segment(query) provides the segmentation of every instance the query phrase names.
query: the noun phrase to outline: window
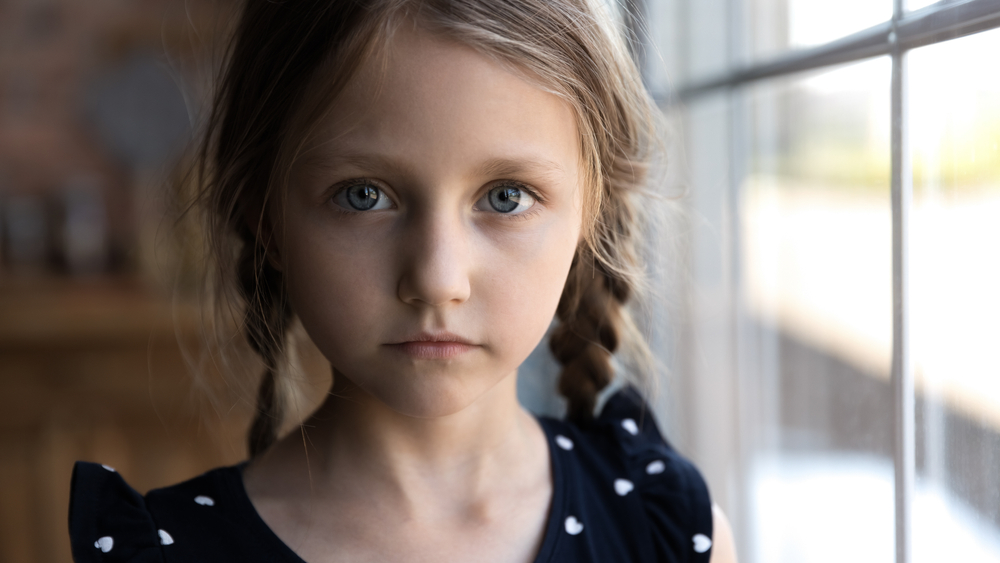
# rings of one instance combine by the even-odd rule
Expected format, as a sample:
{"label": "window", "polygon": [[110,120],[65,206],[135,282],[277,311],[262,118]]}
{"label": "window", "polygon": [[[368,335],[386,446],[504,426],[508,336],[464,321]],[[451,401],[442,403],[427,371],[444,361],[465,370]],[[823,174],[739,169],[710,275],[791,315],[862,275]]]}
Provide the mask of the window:
{"label": "window", "polygon": [[859,561],[913,563],[951,560],[1000,562],[1000,312],[1000,75],[993,70],[1000,47],[1000,0],[850,0],[648,0],[639,6],[648,34],[643,57],[647,82],[658,96],[674,130],[671,161],[689,191],[687,221],[673,228],[687,241],[688,274],[671,299],[684,310],[666,346],[678,352],[662,415],[675,442],[702,467],[716,498],[733,520],[742,562]]}

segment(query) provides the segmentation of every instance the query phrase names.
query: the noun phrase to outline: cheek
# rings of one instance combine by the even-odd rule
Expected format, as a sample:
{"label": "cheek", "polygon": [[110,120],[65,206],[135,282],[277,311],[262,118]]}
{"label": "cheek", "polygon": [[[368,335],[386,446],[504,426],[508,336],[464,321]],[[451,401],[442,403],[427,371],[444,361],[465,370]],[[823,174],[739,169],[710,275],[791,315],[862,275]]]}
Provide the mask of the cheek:
{"label": "cheek", "polygon": [[510,368],[514,369],[531,353],[548,329],[554,316],[577,245],[579,226],[569,222],[551,224],[509,242],[506,246],[518,250],[509,252],[493,252],[495,259],[483,262],[490,265],[482,283],[491,327],[496,327],[491,334],[497,347],[505,350],[514,361]]}
{"label": "cheek", "polygon": [[395,289],[386,286],[388,265],[382,253],[376,252],[369,242],[358,240],[349,233],[334,233],[320,229],[312,229],[307,224],[287,228],[283,253],[286,283],[291,304],[312,339],[328,359],[340,357],[360,339],[377,337],[375,322],[379,317],[371,313],[383,309],[386,298]]}

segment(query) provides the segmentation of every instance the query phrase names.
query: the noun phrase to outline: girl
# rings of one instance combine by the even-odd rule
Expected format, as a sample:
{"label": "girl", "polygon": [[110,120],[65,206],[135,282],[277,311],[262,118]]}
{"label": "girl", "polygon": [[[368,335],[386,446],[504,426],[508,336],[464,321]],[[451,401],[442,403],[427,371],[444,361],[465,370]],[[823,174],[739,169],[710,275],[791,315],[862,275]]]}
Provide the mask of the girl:
{"label": "girl", "polygon": [[[597,562],[734,561],[728,527],[713,508],[699,472],[666,444],[632,386],[617,392],[595,416],[596,396],[612,379],[610,356],[630,331],[623,307],[638,279],[631,244],[637,226],[635,207],[654,136],[655,110],[619,37],[601,7],[579,0],[258,0],[247,3],[230,51],[201,155],[211,248],[243,300],[244,334],[265,365],[249,440],[250,461],[140,496],[109,468],[80,462],[75,469],[69,522],[76,561],[348,562],[365,561]],[[292,435],[279,436],[285,400],[281,381],[289,326],[296,317],[332,367],[334,385],[322,406]],[[563,366],[559,388],[568,401],[567,421],[532,417],[519,406],[515,391],[516,369],[544,335],[554,315],[560,320],[549,345]]]}

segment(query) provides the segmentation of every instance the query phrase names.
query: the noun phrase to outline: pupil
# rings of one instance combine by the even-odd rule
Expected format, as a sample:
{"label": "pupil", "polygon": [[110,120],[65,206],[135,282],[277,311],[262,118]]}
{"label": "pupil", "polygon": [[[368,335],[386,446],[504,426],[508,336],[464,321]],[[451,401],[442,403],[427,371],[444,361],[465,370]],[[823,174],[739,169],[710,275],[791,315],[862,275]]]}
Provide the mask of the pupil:
{"label": "pupil", "polygon": [[491,191],[489,195],[490,205],[497,211],[503,213],[509,213],[517,208],[520,200],[520,190],[512,187],[500,188]]}
{"label": "pupil", "polygon": [[377,189],[369,185],[358,185],[348,189],[347,194],[347,198],[350,205],[357,210],[369,210],[375,206],[379,199],[379,193]]}

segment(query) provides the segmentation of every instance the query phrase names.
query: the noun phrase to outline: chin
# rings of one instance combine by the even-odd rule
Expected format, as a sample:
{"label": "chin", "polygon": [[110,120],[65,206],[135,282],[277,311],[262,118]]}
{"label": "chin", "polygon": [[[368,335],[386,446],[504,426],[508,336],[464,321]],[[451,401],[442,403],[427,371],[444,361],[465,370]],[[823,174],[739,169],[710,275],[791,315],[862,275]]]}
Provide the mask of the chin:
{"label": "chin", "polygon": [[472,382],[460,377],[436,373],[409,373],[405,382],[395,379],[387,381],[354,381],[374,399],[396,413],[414,418],[429,419],[446,417],[461,412],[475,403],[497,385],[503,377]]}
{"label": "chin", "polygon": [[438,384],[432,383],[414,386],[408,385],[395,385],[375,397],[395,412],[410,417],[426,419],[441,418],[453,415],[464,410],[478,400],[488,389],[483,389],[477,393],[465,386],[452,384]]}

